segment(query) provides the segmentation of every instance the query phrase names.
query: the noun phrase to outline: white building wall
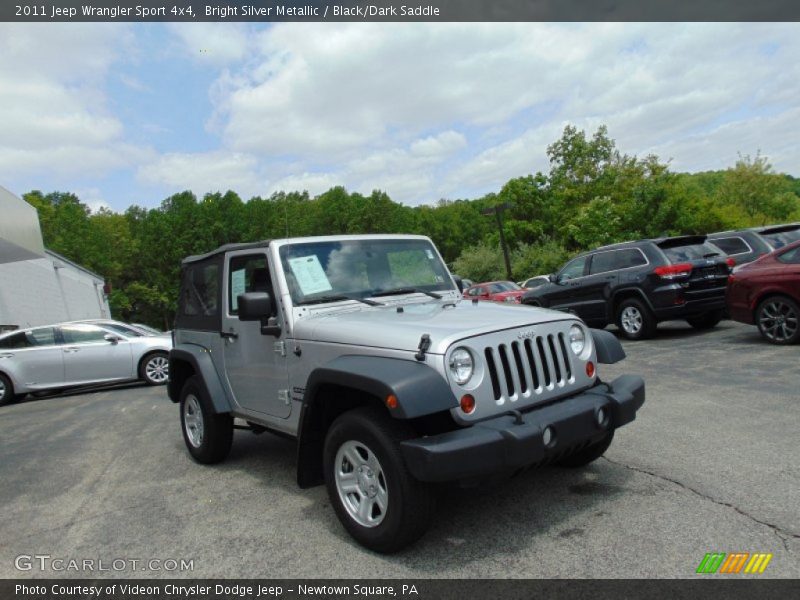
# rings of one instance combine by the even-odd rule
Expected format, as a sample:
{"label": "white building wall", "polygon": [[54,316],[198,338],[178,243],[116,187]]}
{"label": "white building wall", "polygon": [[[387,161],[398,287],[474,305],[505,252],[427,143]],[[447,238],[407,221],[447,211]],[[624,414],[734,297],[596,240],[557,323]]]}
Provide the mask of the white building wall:
{"label": "white building wall", "polygon": [[49,256],[45,258],[0,264],[0,326],[30,327],[70,320],[110,317],[110,310],[103,292],[103,280],[58,258]]}

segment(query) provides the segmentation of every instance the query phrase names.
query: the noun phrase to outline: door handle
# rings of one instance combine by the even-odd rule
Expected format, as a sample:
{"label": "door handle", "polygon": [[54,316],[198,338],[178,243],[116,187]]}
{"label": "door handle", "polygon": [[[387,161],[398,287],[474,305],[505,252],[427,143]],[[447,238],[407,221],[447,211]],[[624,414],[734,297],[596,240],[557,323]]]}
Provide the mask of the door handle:
{"label": "door handle", "polygon": [[64,349],[64,353],[77,353],[79,350],[79,348],[75,346],[71,346],[69,347],[65,347]]}
{"label": "door handle", "polygon": [[230,341],[231,340],[237,339],[239,337],[237,333],[233,331],[228,332],[222,331],[220,331],[220,337],[225,338],[225,339]]}

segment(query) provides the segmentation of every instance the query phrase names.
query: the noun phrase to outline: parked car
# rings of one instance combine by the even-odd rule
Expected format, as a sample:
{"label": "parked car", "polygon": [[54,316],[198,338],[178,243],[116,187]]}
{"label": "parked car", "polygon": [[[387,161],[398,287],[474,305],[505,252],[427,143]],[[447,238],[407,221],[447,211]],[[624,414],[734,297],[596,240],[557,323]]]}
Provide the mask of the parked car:
{"label": "parked car", "polygon": [[171,336],[171,330],[167,331],[163,331],[142,323],[132,323],[131,325],[140,329],[153,335],[160,335]]}
{"label": "parked car", "polygon": [[735,260],[737,266],[751,262],[787,244],[800,239],[800,224],[794,224],[774,225],[713,233],[708,235],[708,240],[718,247]]}
{"label": "parked car", "polygon": [[526,291],[516,283],[509,281],[497,281],[476,284],[463,290],[463,297],[469,299],[499,302],[519,303],[522,295]]}
{"label": "parked car", "polygon": [[800,317],[800,241],[787,245],[742,267],[729,277],[726,297],[728,309],[731,318],[744,323],[757,325],[762,337],[775,344],[792,344],[800,341],[800,329],[798,321]]}
{"label": "parked car", "polygon": [[550,282],[550,275],[538,275],[540,276],[535,276],[528,279],[523,282],[519,282],[520,288],[529,289],[533,289],[542,285],[546,284]]}
{"label": "parked car", "polygon": [[167,382],[169,373],[168,354],[172,344],[170,339],[159,336],[135,336],[122,333],[106,326],[83,322],[70,322],[15,331],[0,335],[0,405],[6,404],[31,392],[38,392],[139,379],[150,385],[161,385]]}
{"label": "parked car", "polygon": [[641,339],[652,336],[659,321],[684,319],[697,329],[713,328],[723,317],[725,306],[725,287],[734,261],[725,257],[719,249],[708,243],[705,236],[682,236],[669,238],[649,239],[610,245],[586,252],[569,261],[547,284],[526,292],[521,300],[524,304],[566,311],[577,315],[593,327],[603,327],[615,322],[624,338]]}
{"label": "parked car", "polygon": [[[437,487],[447,482],[469,484],[511,475],[525,467],[550,462],[573,468],[589,464],[606,452],[617,428],[631,422],[646,398],[642,378],[623,374],[607,384],[599,381],[595,364],[623,360],[624,351],[613,333],[588,329],[578,318],[559,312],[461,300],[458,287],[430,239],[420,236],[372,235],[305,238],[227,245],[207,254],[185,258],[174,333],[176,345],[170,354],[169,398],[180,405],[180,427],[189,454],[204,465],[222,461],[231,450],[235,417],[246,422],[255,434],[268,430],[297,440],[297,483],[303,488],[325,484],[332,508],[345,529],[362,545],[379,552],[397,552],[423,535],[433,519]],[[488,502],[475,507],[475,519],[485,518]]]}
{"label": "parked car", "polygon": [[169,333],[162,332],[145,325],[135,324],[131,324],[119,321],[106,319],[93,319],[80,322],[92,323],[112,330],[130,337],[155,336],[164,336],[169,337]]}

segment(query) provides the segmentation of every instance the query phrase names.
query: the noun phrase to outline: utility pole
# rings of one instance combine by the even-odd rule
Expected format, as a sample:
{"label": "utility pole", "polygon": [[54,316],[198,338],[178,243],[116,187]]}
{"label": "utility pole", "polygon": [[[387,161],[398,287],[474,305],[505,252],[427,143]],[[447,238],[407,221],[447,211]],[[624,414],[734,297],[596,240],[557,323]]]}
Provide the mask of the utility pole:
{"label": "utility pole", "polygon": [[506,210],[515,207],[513,203],[507,202],[487,209],[482,210],[481,214],[486,216],[495,215],[499,231],[500,242],[503,253],[507,276],[508,280],[512,280],[512,274],[508,250],[504,234],[502,219],[502,213]]}

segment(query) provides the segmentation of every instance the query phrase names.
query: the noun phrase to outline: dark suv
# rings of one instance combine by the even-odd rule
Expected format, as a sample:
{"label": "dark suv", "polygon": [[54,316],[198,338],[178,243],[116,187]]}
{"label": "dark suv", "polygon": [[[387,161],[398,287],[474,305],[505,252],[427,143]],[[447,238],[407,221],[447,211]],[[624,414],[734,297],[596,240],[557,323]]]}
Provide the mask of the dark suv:
{"label": "dark suv", "polygon": [[748,263],[790,243],[800,240],[800,223],[775,225],[708,234],[708,240],[721,249],[735,260],[737,265]]}
{"label": "dark suv", "polygon": [[642,339],[652,335],[659,321],[684,319],[697,329],[713,328],[724,315],[726,283],[734,262],[702,236],[683,236],[621,243],[603,247],[584,253],[571,260],[554,275],[550,275],[550,283],[529,291],[522,297],[522,303],[574,313],[592,326],[603,327],[615,322],[627,339]]}

